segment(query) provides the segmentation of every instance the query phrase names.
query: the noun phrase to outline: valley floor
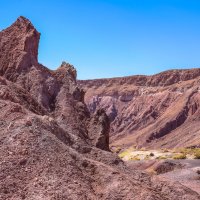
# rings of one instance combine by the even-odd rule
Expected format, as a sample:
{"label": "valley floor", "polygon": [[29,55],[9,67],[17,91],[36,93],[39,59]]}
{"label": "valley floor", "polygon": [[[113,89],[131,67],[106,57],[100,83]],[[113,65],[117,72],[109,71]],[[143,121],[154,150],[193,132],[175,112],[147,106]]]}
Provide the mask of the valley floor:
{"label": "valley floor", "polygon": [[200,160],[195,160],[188,159],[184,160],[179,160],[175,162],[179,163],[178,162],[182,164],[183,166],[183,168],[178,169],[162,174],[158,175],[158,177],[162,180],[172,181],[177,181],[189,188],[199,193],[200,195],[200,175],[198,171],[199,169],[200,171]]}
{"label": "valley floor", "polygon": [[165,181],[173,183],[178,182],[187,187],[200,194],[200,159],[197,159],[199,149],[190,149],[168,150],[147,150],[143,149],[137,150],[133,148],[126,149],[128,150],[123,151],[118,154],[126,163],[130,167],[133,169],[145,170],[148,173],[152,175],[152,179],[159,181]]}

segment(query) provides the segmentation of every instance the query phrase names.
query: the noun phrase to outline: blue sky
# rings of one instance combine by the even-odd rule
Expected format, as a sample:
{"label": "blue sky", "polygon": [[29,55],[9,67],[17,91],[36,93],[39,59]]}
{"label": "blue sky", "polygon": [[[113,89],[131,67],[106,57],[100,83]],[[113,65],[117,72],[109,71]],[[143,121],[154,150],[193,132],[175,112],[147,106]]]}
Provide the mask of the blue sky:
{"label": "blue sky", "polygon": [[52,69],[56,69],[60,65],[62,61],[66,61],[74,65],[77,69],[79,79],[88,79],[106,77],[112,77],[139,74],[153,74],[167,69],[200,67],[200,0],[0,0],[0,29],[4,29],[16,20],[18,16],[22,15],[30,19],[37,29],[41,34],[39,53],[39,62]]}

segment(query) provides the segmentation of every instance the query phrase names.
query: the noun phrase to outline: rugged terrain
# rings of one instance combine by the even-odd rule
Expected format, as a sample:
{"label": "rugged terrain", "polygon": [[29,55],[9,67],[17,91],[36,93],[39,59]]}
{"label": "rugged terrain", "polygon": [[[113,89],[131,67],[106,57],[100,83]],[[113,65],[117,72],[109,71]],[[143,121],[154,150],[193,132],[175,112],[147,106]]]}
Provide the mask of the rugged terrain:
{"label": "rugged terrain", "polygon": [[200,69],[191,69],[189,70],[171,70],[151,76],[134,76],[119,78],[88,80],[79,81],[80,86],[86,91],[85,97],[85,101],[90,111],[94,113],[101,108],[105,109],[111,123],[110,140],[110,145],[115,147],[126,148],[132,146],[139,148],[155,149],[168,148],[166,149],[185,147],[200,147]]}
{"label": "rugged terrain", "polygon": [[84,102],[84,92],[76,85],[76,71],[73,66],[64,62],[57,70],[53,71],[38,63],[38,47],[40,35],[28,19],[23,17],[19,17],[16,22],[6,29],[0,32],[0,200],[19,200],[23,199],[32,200],[54,200],[69,199],[73,200],[80,199],[87,200],[101,199],[154,200],[195,200],[200,199],[198,193],[178,183],[174,183],[154,180],[144,172],[133,170],[125,165],[117,156],[109,151],[109,121],[106,114],[103,110],[96,110],[95,114],[90,114]]}
{"label": "rugged terrain", "polygon": [[129,161],[128,164],[133,170],[136,169],[144,170],[148,173],[152,174],[156,179],[162,181],[164,180],[170,182],[175,182],[179,181],[180,182],[187,187],[188,187],[197,192],[200,194],[200,181],[199,177],[200,173],[200,160],[194,160],[190,159],[182,160],[170,160],[172,159],[166,160],[157,160],[153,159],[155,160],[150,160],[136,161],[138,162],[133,161]]}

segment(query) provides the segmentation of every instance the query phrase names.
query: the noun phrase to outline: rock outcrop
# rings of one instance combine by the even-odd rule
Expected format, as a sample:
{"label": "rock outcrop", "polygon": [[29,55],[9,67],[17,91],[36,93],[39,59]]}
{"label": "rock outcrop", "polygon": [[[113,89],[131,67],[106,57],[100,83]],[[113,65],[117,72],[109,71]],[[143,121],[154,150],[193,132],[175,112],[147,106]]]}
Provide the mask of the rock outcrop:
{"label": "rock outcrop", "polygon": [[189,147],[200,146],[200,120],[199,116],[200,112],[200,69],[192,69],[190,70],[172,70],[151,76],[134,76],[119,78],[92,80],[78,81],[79,85],[86,91],[85,101],[89,109],[92,113],[99,109],[105,109],[111,123],[110,140],[110,146],[120,146],[125,148],[133,145],[139,148],[145,147],[151,149]]}
{"label": "rock outcrop", "polygon": [[[97,110],[97,111],[93,117],[90,122],[89,131],[89,136],[92,140],[93,145],[94,145],[99,148],[103,150],[105,150],[109,151],[109,133],[110,125],[109,120],[104,110],[100,109],[101,110]],[[97,134],[94,134],[95,133]]]}
{"label": "rock outcrop", "polygon": [[23,70],[26,71],[33,65],[37,65],[38,63],[37,58],[38,60],[38,47],[40,35],[33,26],[30,22],[23,17],[21,17],[17,19],[17,20],[12,26],[7,29],[2,31],[0,34],[0,75],[6,76],[5,77],[10,80],[16,80],[19,75]]}
{"label": "rock outcrop", "polygon": [[76,85],[76,71],[72,65],[64,63],[55,71],[50,70],[38,63],[37,57],[39,34],[30,22],[21,16],[12,26],[0,33],[0,67],[1,71],[0,82],[0,181],[0,199],[4,200],[19,199],[43,199],[47,200],[54,199],[67,199],[71,200],[82,199],[108,199],[159,200],[176,199],[195,200],[200,199],[199,195],[195,192],[183,186],[178,183],[173,185],[165,182],[152,181],[150,177],[144,173],[135,170],[131,170],[114,154],[109,151],[108,144],[108,137],[109,125],[106,114],[101,110],[96,112],[94,116],[90,114],[84,102],[84,92]]}

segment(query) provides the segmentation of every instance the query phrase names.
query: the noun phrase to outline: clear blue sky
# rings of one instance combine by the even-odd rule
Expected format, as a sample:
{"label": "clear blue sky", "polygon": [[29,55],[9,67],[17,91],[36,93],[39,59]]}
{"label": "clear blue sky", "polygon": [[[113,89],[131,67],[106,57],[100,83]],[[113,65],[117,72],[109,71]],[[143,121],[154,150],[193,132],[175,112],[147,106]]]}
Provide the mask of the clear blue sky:
{"label": "clear blue sky", "polygon": [[86,79],[106,77],[112,77],[139,74],[153,74],[167,69],[200,67],[200,0],[0,0],[0,29],[5,28],[15,21],[18,16],[22,15],[30,19],[41,34],[39,53],[39,61],[46,66],[52,69],[56,69],[60,65],[62,61],[66,61],[74,65],[77,69],[79,79]]}

